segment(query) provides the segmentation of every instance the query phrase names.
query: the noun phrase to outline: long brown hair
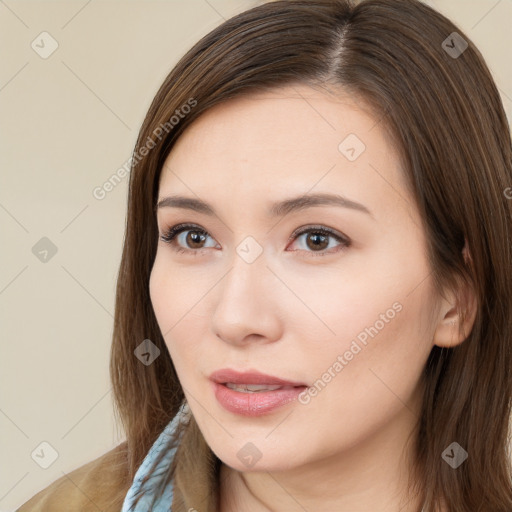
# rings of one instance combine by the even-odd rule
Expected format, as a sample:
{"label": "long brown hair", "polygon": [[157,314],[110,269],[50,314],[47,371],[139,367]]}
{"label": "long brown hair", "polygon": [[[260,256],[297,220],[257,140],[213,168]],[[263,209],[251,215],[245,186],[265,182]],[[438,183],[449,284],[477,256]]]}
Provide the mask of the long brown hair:
{"label": "long brown hair", "polygon": [[[181,133],[208,108],[234,97],[287,84],[334,85],[364,100],[391,136],[402,161],[410,191],[419,209],[428,241],[428,256],[436,289],[457,289],[461,282],[472,286],[477,300],[476,319],[464,342],[451,349],[434,346],[424,370],[425,390],[415,449],[416,465],[426,512],[439,511],[443,502],[449,511],[511,512],[512,508],[512,485],[509,445],[512,386],[512,200],[506,196],[512,185],[512,148],[509,128],[498,90],[478,49],[462,31],[442,15],[418,0],[279,0],[257,6],[225,21],[191,48],[168,75],[151,104],[137,139],[130,177],[125,239],[118,279],[110,371],[117,412],[125,430],[128,473],[131,478],[160,432],[176,414],[185,397],[152,309],[148,285],[159,239],[155,210],[161,166]],[[218,475],[219,461],[207,445],[192,416],[168,475],[176,481],[173,511],[217,510],[219,496]],[[454,471],[440,456],[454,440],[468,452],[469,458]],[[149,338],[162,353],[147,367],[134,355],[135,348]],[[470,261],[461,252],[466,241]]]}

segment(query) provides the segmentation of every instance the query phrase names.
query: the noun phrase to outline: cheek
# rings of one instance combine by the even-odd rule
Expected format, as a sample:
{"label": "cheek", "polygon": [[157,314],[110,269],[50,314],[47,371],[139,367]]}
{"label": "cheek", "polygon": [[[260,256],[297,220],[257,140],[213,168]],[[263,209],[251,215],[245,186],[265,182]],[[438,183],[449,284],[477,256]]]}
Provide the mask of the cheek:
{"label": "cheek", "polygon": [[199,344],[204,337],[200,334],[204,329],[204,318],[199,317],[202,302],[208,289],[201,286],[202,280],[197,274],[192,275],[188,272],[180,271],[178,266],[169,264],[165,259],[165,254],[157,255],[151,273],[149,281],[149,291],[152,305],[158,325],[174,364],[180,380],[185,368],[189,367],[197,358]]}
{"label": "cheek", "polygon": [[364,306],[354,302],[337,302],[349,305],[336,316],[331,316],[331,325],[338,335],[329,343],[325,337],[321,352],[317,350],[315,366],[318,394],[314,399],[319,410],[329,410],[333,412],[333,417],[340,418],[340,428],[355,431],[360,428],[361,418],[367,418],[368,424],[378,424],[403,407],[403,403],[412,398],[418,386],[423,369],[431,349],[430,302],[431,298],[429,284],[427,280],[412,293],[406,285],[390,293],[370,294]]}
{"label": "cheek", "polygon": [[[307,344],[316,353],[321,346],[322,353],[342,353],[350,348],[351,343],[356,339],[363,346],[369,346],[371,340],[380,340],[387,337],[390,342],[406,329],[420,327],[419,331],[425,332],[427,322],[424,318],[426,302],[425,286],[421,285],[411,294],[412,289],[417,286],[419,273],[409,272],[397,263],[395,268],[386,268],[381,264],[371,268],[367,266],[351,269],[348,265],[337,272],[310,274],[306,276],[286,276],[285,281],[289,284],[300,303],[293,297],[288,297],[288,302],[281,300],[280,305],[288,320],[285,328],[302,333],[299,339],[307,340]],[[419,332],[410,332],[416,336]]]}
{"label": "cheek", "polygon": [[[315,351],[307,348],[308,352],[304,359],[309,366],[313,394],[304,398],[301,418],[316,435],[312,442],[318,453],[331,453],[334,445],[345,447],[356,443],[373,432],[378,432],[397,415],[413,413],[419,405],[421,375],[430,350],[427,336],[422,336],[417,328],[424,306],[419,296],[414,298],[410,297],[400,300],[401,308],[392,309],[388,300],[380,301],[376,296],[363,313],[352,310],[346,310],[338,315],[337,323],[332,319],[334,329],[342,334],[332,340],[325,336],[320,351],[318,343]],[[380,313],[386,315],[387,323],[379,318]]]}
{"label": "cheek", "polygon": [[208,288],[203,286],[203,279],[199,274],[181,270],[179,265],[171,264],[166,260],[165,250],[157,254],[151,273],[149,281],[149,292],[154,312],[164,338],[170,336],[180,324],[190,323],[189,317],[194,314],[194,310],[203,298]]}

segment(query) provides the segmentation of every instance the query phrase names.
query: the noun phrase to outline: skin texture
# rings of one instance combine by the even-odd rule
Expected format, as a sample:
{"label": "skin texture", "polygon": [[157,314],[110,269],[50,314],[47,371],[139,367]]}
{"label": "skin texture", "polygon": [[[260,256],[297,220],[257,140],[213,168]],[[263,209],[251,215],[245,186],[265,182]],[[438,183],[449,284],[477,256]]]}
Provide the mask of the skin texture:
{"label": "skin texture", "polygon": [[[433,345],[452,346],[461,342],[453,294],[441,298],[434,293],[421,220],[405,185],[403,169],[382,125],[362,103],[340,92],[335,95],[300,84],[232,100],[207,111],[183,133],[165,162],[159,186],[159,199],[177,194],[209,202],[217,213],[217,217],[171,206],[158,209],[159,234],[179,223],[188,222],[207,232],[205,240],[190,239],[191,231],[180,233],[171,244],[160,240],[150,280],[151,302],[193,415],[209,446],[221,460],[221,512],[283,510],[411,512],[421,510],[421,498],[405,494],[411,454],[406,438],[414,432],[421,405],[422,371]],[[331,379],[306,405],[295,401],[259,417],[248,418],[226,411],[216,400],[208,378],[214,369],[255,370],[285,379],[304,382],[312,387],[331,367]],[[337,193],[366,206],[372,214],[335,206],[315,206],[274,219],[265,215],[270,203],[307,193]],[[311,243],[315,230],[288,240],[297,228],[321,225],[332,229],[351,240],[348,248],[331,236],[319,249]],[[337,147],[350,134],[355,134],[367,148],[352,162]],[[238,255],[236,248],[250,235],[264,251],[251,264]],[[345,355],[358,335],[373,326],[377,331],[348,361]],[[262,457],[251,468],[237,455],[250,441]],[[342,370],[333,369],[339,355],[343,357]],[[177,253],[176,247],[188,248],[189,253]]]}

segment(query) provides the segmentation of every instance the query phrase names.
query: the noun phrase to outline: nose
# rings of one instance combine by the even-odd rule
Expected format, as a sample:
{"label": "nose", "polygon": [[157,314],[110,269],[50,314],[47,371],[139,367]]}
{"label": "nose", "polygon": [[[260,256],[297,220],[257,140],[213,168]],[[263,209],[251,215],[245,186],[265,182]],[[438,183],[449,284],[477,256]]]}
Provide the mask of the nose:
{"label": "nose", "polygon": [[279,285],[279,281],[267,267],[267,261],[262,255],[255,261],[249,264],[236,254],[232,267],[217,288],[218,297],[212,319],[212,328],[215,335],[225,342],[233,345],[242,346],[253,342],[268,343],[277,340],[282,336],[282,322],[283,316],[280,312],[280,307],[276,290]]}

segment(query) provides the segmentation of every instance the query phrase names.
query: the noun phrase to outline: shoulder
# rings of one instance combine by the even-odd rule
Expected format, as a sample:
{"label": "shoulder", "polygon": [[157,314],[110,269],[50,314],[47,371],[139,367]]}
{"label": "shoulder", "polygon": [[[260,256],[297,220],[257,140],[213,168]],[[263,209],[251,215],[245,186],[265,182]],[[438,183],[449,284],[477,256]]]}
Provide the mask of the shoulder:
{"label": "shoulder", "polygon": [[58,479],[38,493],[20,507],[16,512],[66,512],[74,510],[85,512],[102,510],[103,512],[120,511],[124,497],[131,483],[128,479],[126,441],[103,455],[68,473]]}

